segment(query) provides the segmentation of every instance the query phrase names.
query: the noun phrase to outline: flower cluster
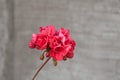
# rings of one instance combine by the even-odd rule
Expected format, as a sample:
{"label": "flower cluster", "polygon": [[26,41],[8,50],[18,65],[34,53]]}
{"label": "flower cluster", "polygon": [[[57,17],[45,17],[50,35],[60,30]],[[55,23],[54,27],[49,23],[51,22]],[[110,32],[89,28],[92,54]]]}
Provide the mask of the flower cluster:
{"label": "flower cluster", "polygon": [[57,60],[61,61],[59,60],[66,60],[68,58],[72,58],[74,55],[74,51],[76,43],[75,42],[71,37],[70,35],[70,31],[64,28],[60,28],[58,32],[55,27],[52,25],[44,27],[40,27],[40,32],[36,34],[32,34],[32,38],[29,44],[29,47],[33,49],[36,48],[39,50],[45,50],[43,54],[42,54],[40,58],[42,59],[44,58],[44,54],[46,54],[46,57],[52,57],[53,59],[53,60],[57,61]]}

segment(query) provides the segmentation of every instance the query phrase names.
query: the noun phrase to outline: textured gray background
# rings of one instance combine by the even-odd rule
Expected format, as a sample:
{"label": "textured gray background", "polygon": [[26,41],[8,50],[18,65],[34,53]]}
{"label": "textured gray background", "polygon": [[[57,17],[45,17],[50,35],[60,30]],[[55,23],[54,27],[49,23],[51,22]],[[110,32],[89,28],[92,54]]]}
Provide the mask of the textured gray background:
{"label": "textured gray background", "polygon": [[59,62],[58,66],[56,67],[53,66],[51,61],[48,63],[37,77],[36,80],[120,80],[120,0],[0,0],[0,80],[31,80],[31,79],[36,71],[43,62],[39,60],[39,55],[41,52],[36,50],[32,50],[28,48],[28,43],[31,38],[31,34],[39,31],[39,26],[41,25],[43,26],[52,24],[56,26],[57,26],[58,30],[60,27],[64,27],[70,29],[72,36],[76,41],[77,42],[77,46],[75,50],[75,57],[71,60],[69,60],[65,62]]}

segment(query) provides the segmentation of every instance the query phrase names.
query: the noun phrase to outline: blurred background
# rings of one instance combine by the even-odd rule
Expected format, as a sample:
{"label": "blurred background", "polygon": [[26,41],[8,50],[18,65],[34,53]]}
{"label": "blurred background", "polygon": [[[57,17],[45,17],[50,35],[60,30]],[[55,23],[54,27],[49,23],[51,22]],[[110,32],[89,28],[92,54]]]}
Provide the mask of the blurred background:
{"label": "blurred background", "polygon": [[0,0],[0,80],[31,80],[34,74],[39,67],[39,66],[44,62],[39,60],[39,56],[41,52],[42,51],[32,50],[28,48],[28,44],[31,38],[31,34],[39,32],[39,26],[44,26],[52,24],[56,26],[57,26],[57,28],[63,27],[69,29],[70,29],[72,37],[76,40],[77,45],[75,51],[75,55],[73,59],[65,61],[66,62],[62,61],[59,62],[57,67],[53,67],[52,61],[49,61],[48,63],[42,70],[36,78],[36,80],[120,80],[120,0]]}

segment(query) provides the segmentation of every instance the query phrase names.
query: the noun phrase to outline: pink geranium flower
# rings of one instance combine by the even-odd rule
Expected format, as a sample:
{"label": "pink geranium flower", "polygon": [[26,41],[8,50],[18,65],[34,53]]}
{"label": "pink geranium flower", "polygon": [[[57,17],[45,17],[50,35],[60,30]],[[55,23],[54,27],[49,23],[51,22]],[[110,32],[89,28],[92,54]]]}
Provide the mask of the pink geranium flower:
{"label": "pink geranium flower", "polygon": [[29,44],[30,49],[31,48],[35,48],[41,50],[46,50],[47,56],[48,58],[48,56],[53,58],[55,60],[64,60],[64,58],[72,58],[74,55],[74,51],[76,43],[75,42],[71,37],[70,32],[69,30],[64,28],[60,28],[60,29],[58,32],[55,27],[56,26],[51,25],[50,26],[42,27],[40,27],[40,32],[37,34],[32,34],[32,38]]}

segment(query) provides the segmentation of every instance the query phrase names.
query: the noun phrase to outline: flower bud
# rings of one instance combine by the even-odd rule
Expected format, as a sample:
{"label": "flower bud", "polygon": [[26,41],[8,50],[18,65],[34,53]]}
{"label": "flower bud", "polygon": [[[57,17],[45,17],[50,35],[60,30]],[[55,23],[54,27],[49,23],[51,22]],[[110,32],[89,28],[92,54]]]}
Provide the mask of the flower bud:
{"label": "flower bud", "polygon": [[44,60],[44,54],[40,54],[40,60]]}
{"label": "flower bud", "polygon": [[57,66],[57,60],[53,59],[53,62],[54,66]]}
{"label": "flower bud", "polygon": [[46,52],[46,57],[49,57],[50,56],[48,52]]}
{"label": "flower bud", "polygon": [[64,55],[63,60],[66,61],[67,59],[66,55],[65,57]]}

